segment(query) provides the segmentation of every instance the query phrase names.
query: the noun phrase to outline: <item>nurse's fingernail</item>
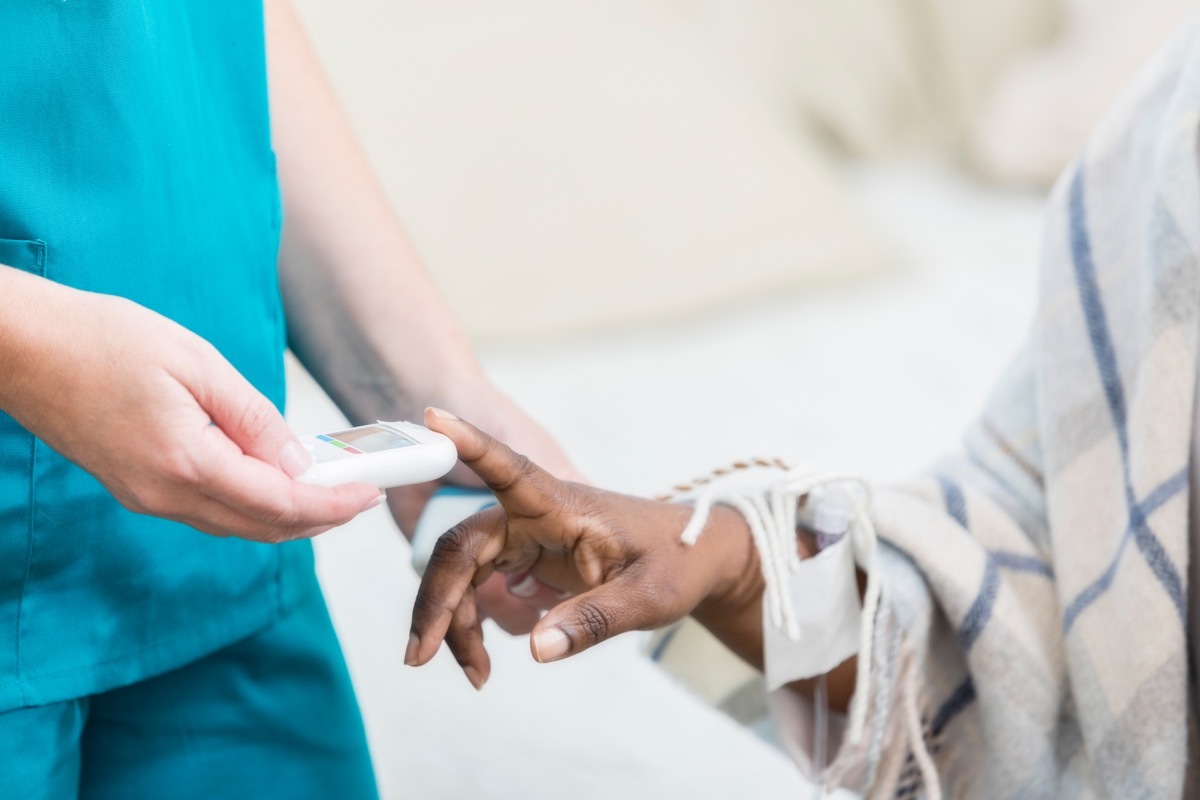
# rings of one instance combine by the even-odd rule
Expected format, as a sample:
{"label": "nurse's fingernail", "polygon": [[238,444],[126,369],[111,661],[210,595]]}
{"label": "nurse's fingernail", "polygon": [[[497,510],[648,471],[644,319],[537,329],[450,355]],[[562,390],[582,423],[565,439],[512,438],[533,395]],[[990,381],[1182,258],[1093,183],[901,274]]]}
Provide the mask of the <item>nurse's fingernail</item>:
{"label": "nurse's fingernail", "polygon": [[513,576],[509,581],[508,590],[510,594],[520,598],[530,598],[537,594],[539,587],[539,582],[532,576],[526,573],[522,576]]}
{"label": "nurse's fingernail", "polygon": [[488,679],[473,666],[464,667],[464,672],[470,682],[477,691],[481,690]]}
{"label": "nurse's fingernail", "polygon": [[459,419],[458,417],[447,411],[434,407],[429,407],[425,409],[436,417],[444,419],[453,420]]}
{"label": "nurse's fingernail", "polygon": [[377,507],[386,501],[387,496],[386,493],[381,491],[378,495],[373,498],[363,507],[362,511],[366,511]]}
{"label": "nurse's fingernail", "polygon": [[557,660],[566,655],[569,649],[569,640],[562,630],[552,627],[533,632],[531,639],[531,647],[534,658],[541,663],[545,663]]}
{"label": "nurse's fingernail", "polygon": [[413,666],[417,666],[418,662],[418,653],[420,645],[420,640],[416,633],[411,633],[404,657],[404,665]]}
{"label": "nurse's fingernail", "polygon": [[315,463],[312,456],[299,441],[291,440],[284,444],[280,452],[279,461],[280,468],[288,475],[293,478],[298,478],[310,469]]}

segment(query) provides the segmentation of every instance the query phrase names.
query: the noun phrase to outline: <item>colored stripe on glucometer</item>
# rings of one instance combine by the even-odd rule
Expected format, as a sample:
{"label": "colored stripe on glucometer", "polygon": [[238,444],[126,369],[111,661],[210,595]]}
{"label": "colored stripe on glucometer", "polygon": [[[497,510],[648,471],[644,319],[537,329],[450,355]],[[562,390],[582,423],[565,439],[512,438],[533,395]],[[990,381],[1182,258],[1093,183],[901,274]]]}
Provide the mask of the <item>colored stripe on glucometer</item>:
{"label": "colored stripe on glucometer", "polygon": [[363,454],[363,451],[339,440],[323,434],[318,434],[316,438],[353,454]]}

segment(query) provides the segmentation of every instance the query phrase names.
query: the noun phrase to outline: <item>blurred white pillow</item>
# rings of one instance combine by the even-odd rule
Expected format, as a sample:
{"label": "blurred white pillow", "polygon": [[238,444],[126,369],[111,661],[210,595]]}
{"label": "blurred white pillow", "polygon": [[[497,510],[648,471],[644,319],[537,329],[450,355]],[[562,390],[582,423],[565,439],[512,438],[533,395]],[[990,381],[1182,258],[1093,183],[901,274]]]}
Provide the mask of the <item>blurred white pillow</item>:
{"label": "blurred white pillow", "polygon": [[754,76],[752,80],[777,106],[793,109],[847,151],[860,156],[876,156],[957,146],[972,114],[986,96],[996,77],[1016,56],[1045,41],[1055,32],[1058,0],[742,0],[646,0],[664,6],[686,8],[706,37],[721,49],[731,65]]}
{"label": "blurred white pillow", "polygon": [[869,274],[885,263],[873,237],[849,202],[822,154],[786,105],[756,93],[702,40],[682,3],[629,0],[440,0],[305,0],[297,4],[368,151],[417,247],[472,333],[479,337],[525,336],[668,317],[775,290]]}
{"label": "blurred white pillow", "polygon": [[1080,150],[1106,111],[1176,27],[1196,12],[1196,4],[1187,0],[1068,0],[1069,19],[1062,36],[1050,46],[1027,55],[1010,66],[975,120],[971,146],[972,161],[988,176],[1002,182],[1048,185]]}

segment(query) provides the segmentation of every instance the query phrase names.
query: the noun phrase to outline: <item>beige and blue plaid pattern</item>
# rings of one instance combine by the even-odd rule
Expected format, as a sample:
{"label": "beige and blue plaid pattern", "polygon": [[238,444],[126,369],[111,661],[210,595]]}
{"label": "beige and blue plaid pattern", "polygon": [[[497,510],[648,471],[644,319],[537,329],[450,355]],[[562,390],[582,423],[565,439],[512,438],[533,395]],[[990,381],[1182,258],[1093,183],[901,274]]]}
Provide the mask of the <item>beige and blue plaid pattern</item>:
{"label": "beige and blue plaid pattern", "polygon": [[[838,760],[865,762],[870,796],[908,798],[931,793],[913,756],[919,748],[931,755],[944,796],[971,798],[1178,798],[1198,788],[1189,770],[1194,727],[1188,614],[1189,466],[1196,417],[1195,394],[1200,312],[1200,29],[1194,22],[1178,34],[1105,123],[1055,190],[1044,240],[1039,307],[1029,343],[1003,378],[979,423],[967,434],[964,455],[939,465],[933,476],[877,498],[875,517],[884,544],[880,559],[885,600],[876,623],[876,652],[869,724],[862,740],[845,745]],[[906,680],[914,688],[921,742],[901,720]]]}

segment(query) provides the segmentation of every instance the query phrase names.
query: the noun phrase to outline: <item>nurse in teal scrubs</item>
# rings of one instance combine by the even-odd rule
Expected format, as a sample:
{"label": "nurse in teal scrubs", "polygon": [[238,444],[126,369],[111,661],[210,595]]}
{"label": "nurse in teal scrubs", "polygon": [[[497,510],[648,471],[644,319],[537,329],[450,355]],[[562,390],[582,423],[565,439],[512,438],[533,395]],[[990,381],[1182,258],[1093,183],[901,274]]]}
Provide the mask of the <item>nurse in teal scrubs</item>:
{"label": "nurse in teal scrubs", "polygon": [[[426,403],[462,409],[546,463],[570,469],[549,438],[485,379],[460,328],[415,258],[353,141],[286,1],[268,0],[266,12],[250,0],[8,0],[0,5],[0,798],[373,797],[375,784],[354,695],[316,582],[308,539],[383,501],[376,489],[358,483],[327,490],[295,482],[308,458],[283,421],[283,351],[289,344],[354,423],[383,418],[417,418]],[[528,628],[537,614],[504,594],[502,586],[481,598],[512,629]],[[388,498],[405,530],[429,487]]]}

